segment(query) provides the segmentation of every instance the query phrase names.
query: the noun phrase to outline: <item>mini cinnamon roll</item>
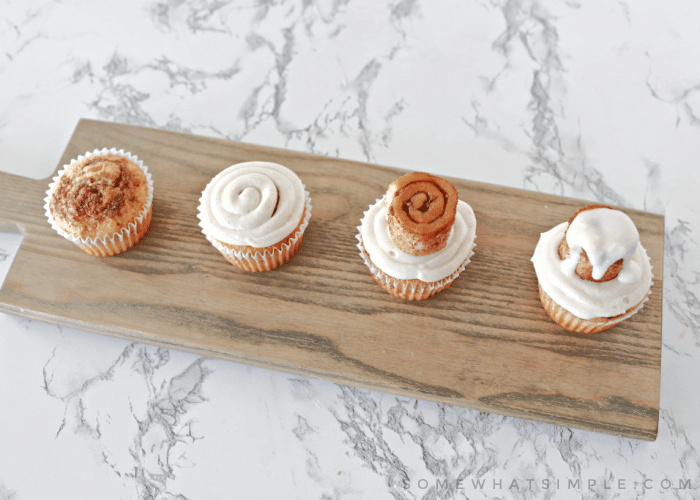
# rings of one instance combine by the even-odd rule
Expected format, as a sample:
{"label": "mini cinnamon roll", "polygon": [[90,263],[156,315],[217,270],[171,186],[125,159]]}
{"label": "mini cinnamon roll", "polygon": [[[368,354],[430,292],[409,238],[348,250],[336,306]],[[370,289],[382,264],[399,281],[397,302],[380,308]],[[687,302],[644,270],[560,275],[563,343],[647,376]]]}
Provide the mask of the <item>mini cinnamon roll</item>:
{"label": "mini cinnamon roll", "polygon": [[[578,261],[576,261],[575,274],[582,279],[599,283],[609,281],[617,277],[623,266],[624,259],[621,258],[611,264],[607,262],[601,270],[600,268],[603,264],[598,264],[598,270],[590,260],[586,251],[580,243],[574,252],[579,255]],[[612,207],[604,205],[591,205],[576,211],[569,221],[569,225],[559,246],[558,252],[561,260],[567,260],[572,254],[572,250],[568,243],[567,238],[568,230],[575,218],[582,212],[595,209],[604,208],[612,210]],[[635,231],[629,231],[630,237],[638,239],[639,237],[635,227]],[[597,272],[598,278],[594,277]]]}
{"label": "mini cinnamon roll", "polygon": [[384,199],[386,210],[389,233],[394,244],[403,251],[411,255],[418,256],[432,254],[444,248],[453,225],[457,209],[458,195],[456,189],[444,179],[425,173],[415,172],[398,178],[390,184]]}

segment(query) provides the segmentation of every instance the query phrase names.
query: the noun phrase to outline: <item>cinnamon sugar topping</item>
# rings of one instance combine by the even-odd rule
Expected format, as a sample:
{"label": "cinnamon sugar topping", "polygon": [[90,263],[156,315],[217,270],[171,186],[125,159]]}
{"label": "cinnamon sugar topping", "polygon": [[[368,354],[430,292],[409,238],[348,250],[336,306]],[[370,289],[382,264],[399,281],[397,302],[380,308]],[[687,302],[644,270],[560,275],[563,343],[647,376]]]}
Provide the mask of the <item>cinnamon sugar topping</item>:
{"label": "cinnamon sugar topping", "polygon": [[119,231],[135,218],[146,202],[147,198],[147,181],[144,173],[135,163],[122,156],[110,154],[102,154],[87,157],[70,165],[56,183],[49,206],[55,221],[61,223],[66,231],[80,237],[101,237]]}

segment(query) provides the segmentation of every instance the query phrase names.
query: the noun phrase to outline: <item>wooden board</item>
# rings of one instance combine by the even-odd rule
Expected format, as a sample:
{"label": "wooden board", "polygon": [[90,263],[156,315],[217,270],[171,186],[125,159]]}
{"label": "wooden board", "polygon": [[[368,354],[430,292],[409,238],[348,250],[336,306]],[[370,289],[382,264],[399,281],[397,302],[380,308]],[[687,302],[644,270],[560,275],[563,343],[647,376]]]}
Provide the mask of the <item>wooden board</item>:
{"label": "wooden board", "polygon": [[[383,194],[389,182],[406,171],[253,145],[81,119],[56,169],[94,148],[119,147],[138,155],[153,173],[155,188],[152,225],[145,239],[134,249],[115,257],[96,259],[53,232],[44,217],[43,200],[50,179],[39,181],[1,174],[0,219],[19,224],[26,236],[0,293],[0,311],[132,340],[447,404],[647,440],[656,438],[659,407],[664,226],[662,216],[625,209],[636,223],[657,275],[650,300],[639,313],[606,333],[587,335],[568,332],[551,322],[538,301],[536,277],[530,259],[540,234],[568,218],[584,201],[450,178],[476,214],[478,240],[472,261],[451,288],[424,302],[410,302],[394,298],[375,284],[356,249],[356,227],[365,209]],[[269,273],[247,273],[228,264],[199,231],[196,206],[202,189],[215,174],[234,163],[262,159],[285,164],[297,173],[312,194],[313,214],[300,250],[289,264]]]}

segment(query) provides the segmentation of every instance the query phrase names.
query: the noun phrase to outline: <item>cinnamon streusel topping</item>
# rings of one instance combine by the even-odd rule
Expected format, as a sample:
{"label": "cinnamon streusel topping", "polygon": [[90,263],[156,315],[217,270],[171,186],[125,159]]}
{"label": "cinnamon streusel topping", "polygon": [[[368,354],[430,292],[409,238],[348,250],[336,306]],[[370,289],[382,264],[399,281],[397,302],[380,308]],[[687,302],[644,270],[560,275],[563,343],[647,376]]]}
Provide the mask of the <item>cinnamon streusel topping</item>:
{"label": "cinnamon streusel topping", "polygon": [[65,231],[74,236],[84,238],[102,238],[120,231],[136,218],[147,202],[147,180],[145,174],[135,163],[119,155],[102,154],[89,156],[70,165],[56,183],[51,193],[50,208],[55,223]]}

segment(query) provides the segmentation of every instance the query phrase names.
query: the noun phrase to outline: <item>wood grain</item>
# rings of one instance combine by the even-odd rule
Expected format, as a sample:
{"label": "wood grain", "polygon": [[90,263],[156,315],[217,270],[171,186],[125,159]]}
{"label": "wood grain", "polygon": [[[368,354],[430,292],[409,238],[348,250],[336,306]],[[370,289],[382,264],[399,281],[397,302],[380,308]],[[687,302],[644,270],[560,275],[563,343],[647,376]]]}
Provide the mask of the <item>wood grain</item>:
{"label": "wood grain", "polygon": [[[568,332],[552,322],[539,303],[536,278],[530,259],[540,234],[563,221],[588,202],[457,179],[449,179],[475,211],[478,223],[476,252],[466,270],[448,290],[418,304],[397,299],[377,287],[357,252],[355,234],[364,210],[385,192],[388,183],[406,171],[390,168],[234,142],[81,119],[57,167],[94,148],[118,147],[138,155],[151,170],[155,185],[152,226],[144,240],[132,250],[112,258],[91,257],[52,231],[43,214],[43,201],[49,180],[38,181],[1,174],[4,195],[0,200],[0,219],[18,224],[26,237],[0,292],[0,311],[127,339],[432,401],[652,441],[657,435],[659,405],[664,225],[662,216],[624,209],[635,222],[656,274],[650,300],[639,313],[606,333],[587,335]],[[310,191],[313,205],[312,218],[299,251],[289,264],[269,273],[247,273],[229,265],[200,232],[196,217],[199,194],[215,174],[232,164],[252,160],[275,161],[295,170]]]}

